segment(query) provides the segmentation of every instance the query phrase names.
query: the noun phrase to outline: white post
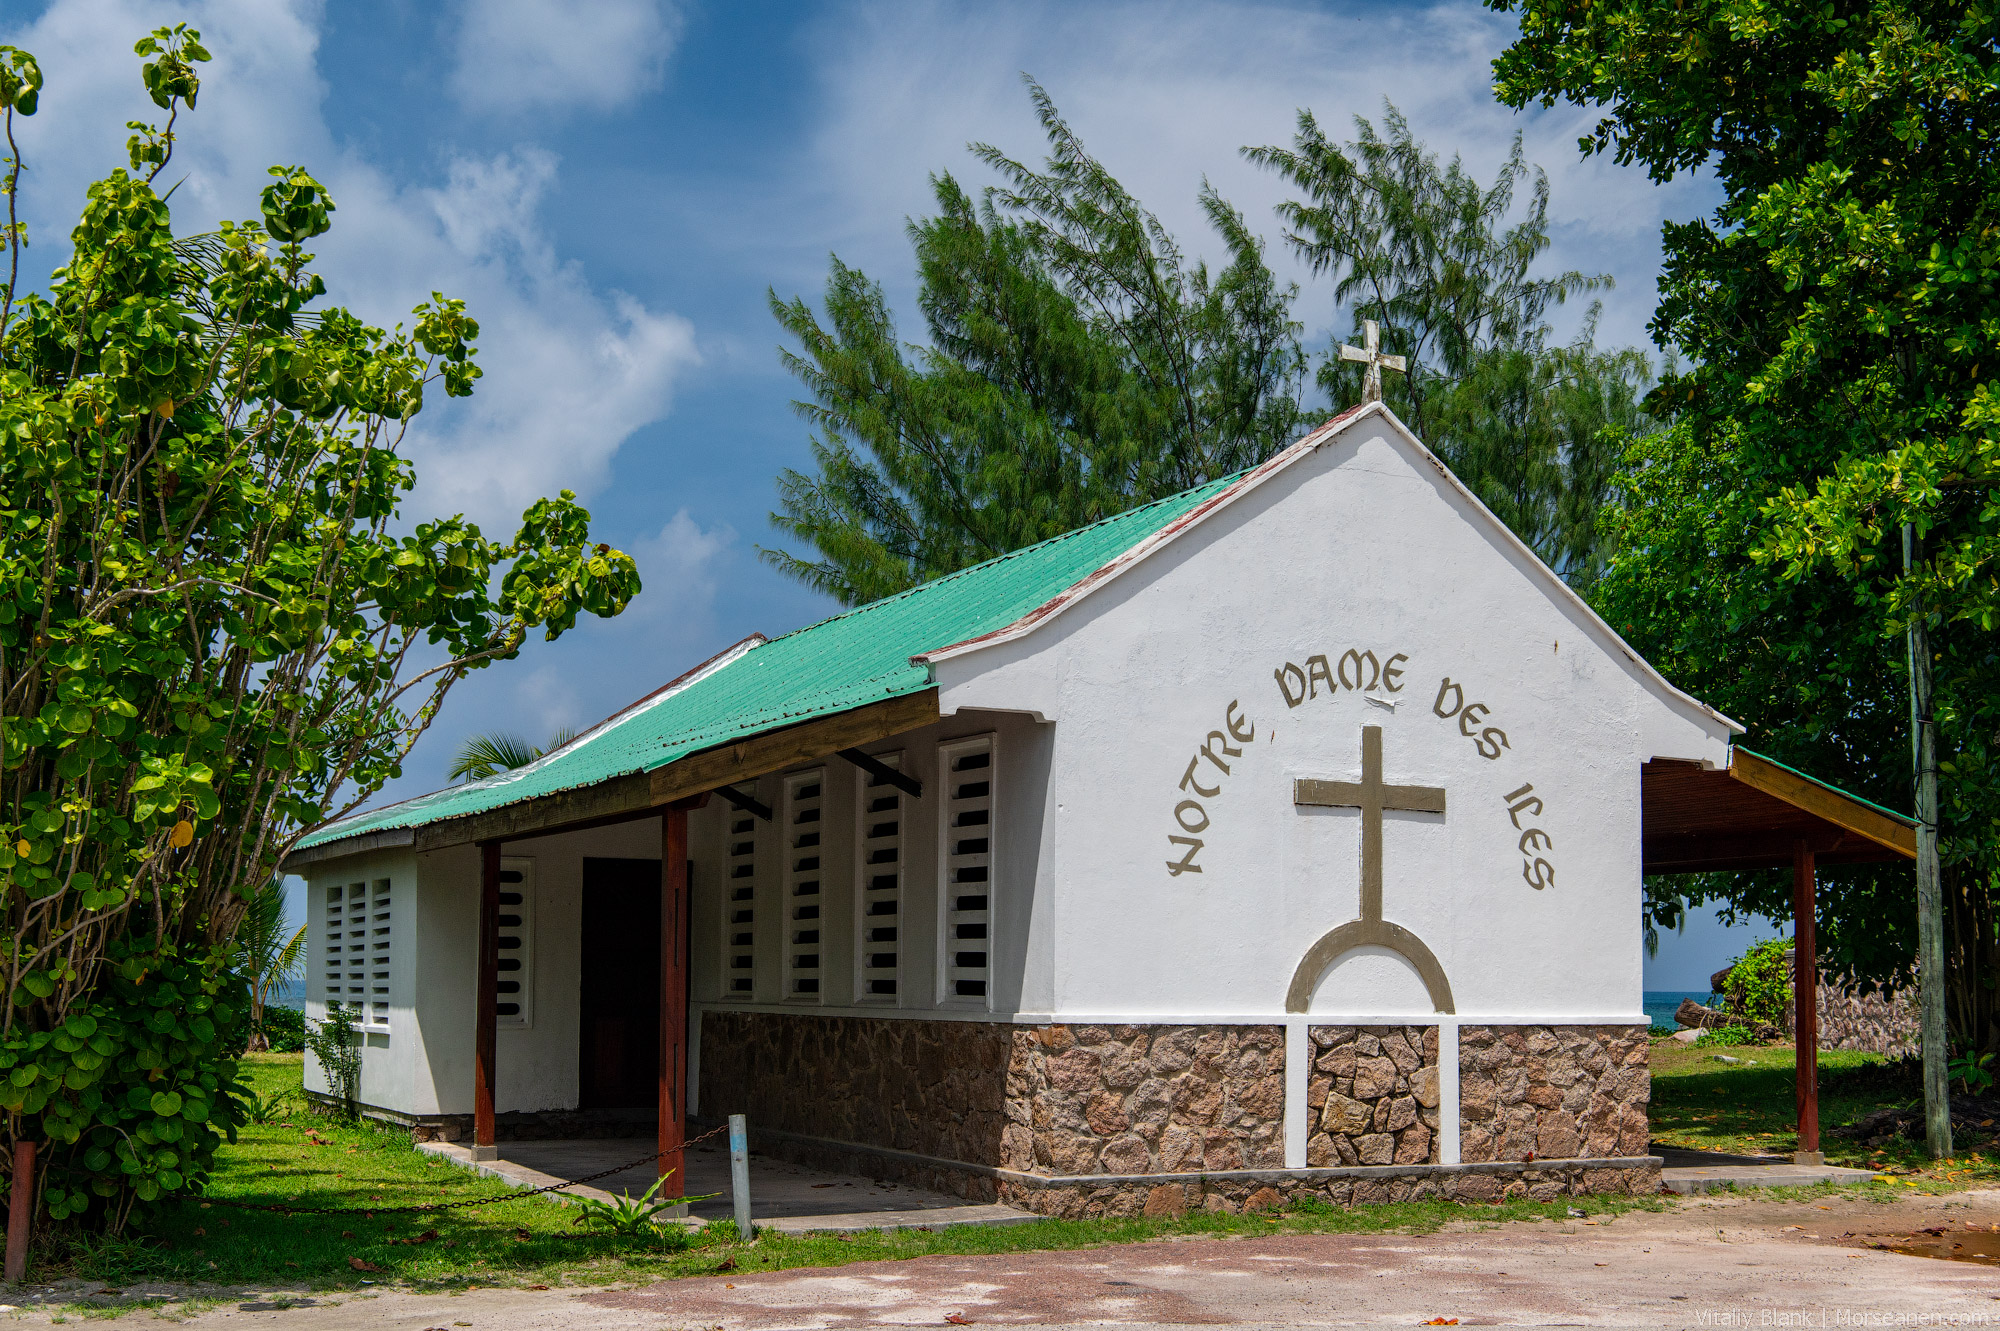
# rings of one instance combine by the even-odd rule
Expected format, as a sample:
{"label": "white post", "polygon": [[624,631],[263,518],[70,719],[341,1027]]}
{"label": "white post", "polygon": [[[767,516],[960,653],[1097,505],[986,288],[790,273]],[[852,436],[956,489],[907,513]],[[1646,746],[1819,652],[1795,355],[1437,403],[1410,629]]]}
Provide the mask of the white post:
{"label": "white post", "polygon": [[752,1240],[755,1233],[751,1218],[751,1205],[749,1185],[746,1117],[740,1113],[728,1116],[728,1136],[731,1165],[731,1178],[735,1223],[739,1239],[746,1242]]}
{"label": "white post", "polygon": [[1287,1169],[1306,1168],[1311,1113],[1308,1101],[1308,1083],[1311,1053],[1307,1017],[1295,1016],[1287,1020],[1285,1028],[1284,1095],[1283,1137],[1284,1141],[1284,1162]]}
{"label": "white post", "polygon": [[1439,1162],[1448,1165],[1461,1163],[1460,1125],[1459,1030],[1458,1023],[1440,1018],[1438,1025],[1439,1037],[1438,1063],[1439,1081]]}

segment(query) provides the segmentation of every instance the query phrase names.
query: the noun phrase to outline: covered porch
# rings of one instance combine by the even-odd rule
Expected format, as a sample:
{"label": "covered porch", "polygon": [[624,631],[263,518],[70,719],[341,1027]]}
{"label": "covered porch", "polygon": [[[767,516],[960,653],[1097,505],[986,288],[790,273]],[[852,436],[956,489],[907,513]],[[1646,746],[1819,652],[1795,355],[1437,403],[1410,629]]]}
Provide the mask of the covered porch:
{"label": "covered porch", "polygon": [[[1042,1218],[1030,1212],[1002,1204],[981,1204],[921,1187],[820,1170],[753,1152],[748,1163],[752,1221],[761,1229],[790,1232],[1012,1225]],[[634,1137],[503,1142],[494,1160],[474,1161],[470,1148],[454,1143],[424,1143],[418,1148],[522,1188],[544,1188],[566,1179],[586,1177],[645,1155],[652,1139]],[[708,1197],[687,1207],[687,1220],[695,1225],[734,1218],[728,1149],[711,1140],[690,1142],[684,1150],[687,1195]],[[564,1188],[557,1194],[607,1199],[626,1194],[637,1197],[655,1182],[655,1166],[648,1160],[591,1182]]]}
{"label": "covered porch", "polygon": [[1643,871],[1647,874],[1676,874],[1792,867],[1794,876],[1792,902],[1794,937],[1794,1021],[1798,1147],[1794,1164],[1821,1165],[1818,1093],[1818,968],[1815,940],[1817,866],[1915,859],[1916,821],[1736,745],[1725,768],[1711,769],[1689,762],[1654,760],[1643,767]]}

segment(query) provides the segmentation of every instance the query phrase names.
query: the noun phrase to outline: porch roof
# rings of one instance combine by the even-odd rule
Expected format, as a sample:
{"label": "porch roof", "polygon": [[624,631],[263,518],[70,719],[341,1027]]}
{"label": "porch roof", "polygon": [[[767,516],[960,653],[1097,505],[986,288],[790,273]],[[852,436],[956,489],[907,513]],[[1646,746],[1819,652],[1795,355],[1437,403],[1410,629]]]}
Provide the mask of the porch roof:
{"label": "porch roof", "polygon": [[[929,694],[929,719],[936,716],[929,667],[910,658],[995,631],[1048,604],[1109,563],[1240,481],[1238,473],[931,581],[769,641],[754,635],[524,767],[349,816],[310,831],[287,858],[287,867],[377,846],[415,844],[415,829],[428,829],[424,841],[441,846],[515,831],[480,815],[616,782],[634,788],[610,801],[578,802],[552,818],[559,825],[617,816],[677,794],[644,778],[695,754],[900,699],[912,705],[889,711],[907,729],[923,722],[921,694]],[[822,752],[871,737],[848,729]],[[734,777],[722,763],[702,790]]]}
{"label": "porch roof", "polygon": [[1696,763],[1655,758],[1642,768],[1643,864],[1646,873],[1686,873],[1790,866],[1802,841],[1820,863],[1833,864],[1915,858],[1915,820],[1740,746],[1733,747],[1727,768],[1707,769]]}

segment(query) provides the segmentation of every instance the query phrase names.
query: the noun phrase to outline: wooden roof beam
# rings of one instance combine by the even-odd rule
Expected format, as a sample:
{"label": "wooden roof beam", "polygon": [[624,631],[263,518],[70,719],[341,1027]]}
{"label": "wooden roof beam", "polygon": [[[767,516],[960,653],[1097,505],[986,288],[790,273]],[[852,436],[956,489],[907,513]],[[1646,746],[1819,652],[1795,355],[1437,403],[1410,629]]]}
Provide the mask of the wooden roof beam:
{"label": "wooden roof beam", "polygon": [[1850,796],[1740,748],[1732,748],[1729,777],[1906,858],[1916,857],[1916,830],[1910,823],[1887,815]]}

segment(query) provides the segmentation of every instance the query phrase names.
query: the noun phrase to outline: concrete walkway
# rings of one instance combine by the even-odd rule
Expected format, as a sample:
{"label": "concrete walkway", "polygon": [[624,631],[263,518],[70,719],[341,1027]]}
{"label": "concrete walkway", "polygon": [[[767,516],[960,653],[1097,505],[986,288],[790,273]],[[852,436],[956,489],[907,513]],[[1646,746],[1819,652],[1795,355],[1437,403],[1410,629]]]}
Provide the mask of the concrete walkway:
{"label": "concrete walkway", "polygon": [[[1019,1224],[1040,1218],[1015,1207],[973,1204],[946,1194],[848,1175],[825,1173],[753,1153],[749,1162],[753,1220],[758,1226],[785,1232],[821,1231],[854,1232],[870,1229]],[[599,1139],[502,1142],[498,1161],[474,1162],[467,1147],[454,1143],[423,1143],[417,1148],[523,1188],[542,1188],[561,1180],[584,1177],[652,1152],[653,1138]],[[689,1207],[691,1223],[733,1218],[728,1153],[720,1147],[698,1146],[687,1153],[688,1195],[720,1194]],[[567,1194],[606,1199],[625,1193],[637,1198],[653,1184],[655,1171],[650,1160],[596,1182],[564,1189]]]}
{"label": "concrete walkway", "polygon": [[1662,1185],[1667,1191],[1688,1195],[1753,1188],[1798,1187],[1829,1183],[1858,1183],[1877,1176],[1875,1171],[1828,1165],[1798,1165],[1787,1155],[1739,1155],[1650,1144],[1649,1150],[1663,1159]]}

